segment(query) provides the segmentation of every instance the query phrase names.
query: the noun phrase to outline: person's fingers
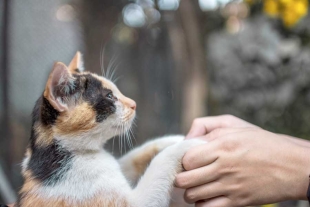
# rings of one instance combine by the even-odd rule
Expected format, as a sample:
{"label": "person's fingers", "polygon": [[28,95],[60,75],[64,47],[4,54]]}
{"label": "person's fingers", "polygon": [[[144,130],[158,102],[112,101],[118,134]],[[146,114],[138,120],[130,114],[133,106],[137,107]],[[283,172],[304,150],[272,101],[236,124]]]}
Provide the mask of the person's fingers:
{"label": "person's fingers", "polygon": [[238,118],[231,115],[223,115],[219,116],[211,116],[202,118],[198,118],[194,120],[190,130],[185,139],[188,139],[197,137],[202,136],[218,128],[235,127],[255,127],[255,125],[253,125],[243,120]]}
{"label": "person's fingers", "polygon": [[213,164],[206,166],[196,169],[188,171],[183,172],[177,175],[176,177],[175,184],[177,187],[185,189],[197,186],[208,183],[214,181],[219,177],[218,168],[216,164]]}
{"label": "person's fingers", "polygon": [[190,130],[185,139],[187,139],[205,135],[206,134],[213,130],[213,129],[218,128],[224,127],[226,123],[225,122],[225,116],[209,116],[211,117],[197,118],[193,121],[193,122]]}
{"label": "person's fingers", "polygon": [[210,164],[214,162],[218,157],[217,152],[216,153],[218,146],[218,142],[212,141],[214,142],[209,142],[206,144],[201,145],[194,147],[185,153],[185,154],[182,160],[182,163],[185,170],[191,170],[205,166]]}
{"label": "person's fingers", "polygon": [[227,186],[225,186],[220,182],[211,182],[211,183],[199,186],[192,188],[187,189],[184,194],[184,198],[186,202],[191,204],[201,200],[205,200],[213,198],[220,196],[225,196],[227,193]]}
{"label": "person's fingers", "polygon": [[232,206],[231,201],[230,199],[224,196],[220,196],[218,197],[203,201],[200,201],[195,204],[195,207],[230,207]]}
{"label": "person's fingers", "polygon": [[[220,155],[221,151],[232,147],[237,145],[233,139],[230,138],[238,133],[245,130],[241,128],[227,128],[225,129],[217,129],[208,134],[203,137],[197,138],[209,141],[205,144],[200,145],[192,148],[186,152],[182,160],[183,168],[188,171],[208,165],[216,161]],[[248,129],[251,130],[251,128]]]}

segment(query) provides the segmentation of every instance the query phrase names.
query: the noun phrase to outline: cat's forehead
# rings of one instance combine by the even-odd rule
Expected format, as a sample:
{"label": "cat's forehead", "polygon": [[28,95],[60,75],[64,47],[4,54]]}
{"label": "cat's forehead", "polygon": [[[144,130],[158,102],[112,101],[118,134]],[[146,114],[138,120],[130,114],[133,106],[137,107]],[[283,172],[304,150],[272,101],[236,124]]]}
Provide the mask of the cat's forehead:
{"label": "cat's forehead", "polygon": [[120,94],[121,96],[121,93],[117,87],[113,82],[106,78],[98,75],[96,74],[91,74],[92,76],[101,82],[103,87],[107,89],[110,89],[115,95]]}

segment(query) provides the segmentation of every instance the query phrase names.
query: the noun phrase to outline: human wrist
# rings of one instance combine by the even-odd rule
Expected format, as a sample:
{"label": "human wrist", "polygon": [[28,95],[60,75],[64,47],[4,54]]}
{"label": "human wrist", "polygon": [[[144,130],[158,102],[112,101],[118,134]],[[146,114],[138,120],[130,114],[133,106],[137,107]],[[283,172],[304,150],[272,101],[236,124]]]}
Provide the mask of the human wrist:
{"label": "human wrist", "polygon": [[298,146],[296,150],[296,163],[299,163],[297,167],[296,168],[296,173],[292,182],[294,182],[290,190],[291,190],[292,199],[299,200],[307,200],[307,192],[309,184],[310,166],[310,147],[306,146],[308,147],[298,145]]}
{"label": "human wrist", "polygon": [[294,151],[297,153],[292,153],[297,155],[297,159],[296,163],[300,163],[300,165],[296,168],[296,172],[295,174],[300,177],[297,178],[293,177],[296,179],[295,184],[298,186],[290,188],[292,191],[292,195],[291,193],[289,199],[298,200],[308,200],[307,195],[307,193],[309,185],[310,177],[309,179],[310,171],[310,141],[299,138],[298,138],[283,134],[278,134],[281,136],[286,139],[288,139],[294,146],[298,145],[297,150]]}
{"label": "human wrist", "polygon": [[279,134],[279,135],[284,137],[285,138],[286,138],[296,144],[300,145],[304,147],[310,147],[310,141],[308,140],[303,139],[294,137],[287,135],[283,134]]}

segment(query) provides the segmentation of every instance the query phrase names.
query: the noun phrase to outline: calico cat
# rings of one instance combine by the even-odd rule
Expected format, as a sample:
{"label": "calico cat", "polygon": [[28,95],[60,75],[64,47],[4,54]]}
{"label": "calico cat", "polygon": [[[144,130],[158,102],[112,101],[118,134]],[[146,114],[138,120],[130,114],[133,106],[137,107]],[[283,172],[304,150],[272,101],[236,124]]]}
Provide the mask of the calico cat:
{"label": "calico cat", "polygon": [[78,51],[68,67],[64,64],[59,62],[55,63],[47,81],[43,94],[36,103],[33,112],[33,121],[30,142],[22,166],[22,171],[24,183],[20,191],[16,207],[65,207],[69,206],[80,207],[168,207],[170,200],[170,192],[173,186],[175,175],[182,170],[181,160],[186,151],[202,142],[197,140],[183,141],[183,136],[169,136],[151,141],[135,149],[118,160],[102,148],[103,144],[112,137],[123,132],[122,128],[126,130],[130,128],[135,116],[136,103],[123,95],[113,83],[108,79],[89,72],[83,72],[81,55]]}

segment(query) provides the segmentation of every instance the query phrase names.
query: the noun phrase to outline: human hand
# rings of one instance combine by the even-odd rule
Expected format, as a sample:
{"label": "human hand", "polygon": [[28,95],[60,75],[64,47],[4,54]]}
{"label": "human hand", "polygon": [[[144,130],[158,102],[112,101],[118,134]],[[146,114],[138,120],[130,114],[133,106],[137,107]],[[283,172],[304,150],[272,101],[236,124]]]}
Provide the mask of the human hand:
{"label": "human hand", "polygon": [[[200,137],[209,141],[209,143],[194,148],[187,152],[183,159],[183,166],[187,171],[179,174],[176,179],[176,186],[187,189],[184,196],[187,202],[192,203],[196,203],[196,207],[207,207],[211,206],[219,207],[257,205],[276,202],[291,199],[306,199],[306,193],[309,181],[308,178],[310,170],[309,148],[297,144],[290,139],[286,139],[281,135],[275,134],[261,129],[241,120],[230,116],[230,122],[223,122],[220,117],[210,117],[213,118],[218,118],[216,123],[211,120],[204,131],[209,134]],[[197,135],[205,134],[200,130],[194,130]]]}
{"label": "human hand", "polygon": [[258,128],[258,127],[241,119],[231,115],[223,115],[219,116],[211,116],[207,117],[197,118],[194,120],[190,130],[186,137],[186,139],[188,139],[202,136],[207,134],[216,129],[223,128],[227,128],[231,127],[238,128],[243,128],[254,127]]}

